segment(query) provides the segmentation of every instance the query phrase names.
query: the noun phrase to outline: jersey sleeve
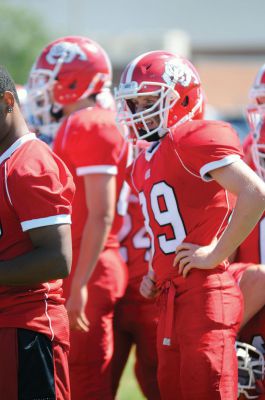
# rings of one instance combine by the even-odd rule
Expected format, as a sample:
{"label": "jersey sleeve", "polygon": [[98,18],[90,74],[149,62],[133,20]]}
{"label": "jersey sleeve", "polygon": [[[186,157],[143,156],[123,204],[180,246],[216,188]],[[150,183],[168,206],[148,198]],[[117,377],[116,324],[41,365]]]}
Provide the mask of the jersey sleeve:
{"label": "jersey sleeve", "polygon": [[8,198],[16,213],[21,225],[23,231],[45,226],[58,224],[71,223],[72,202],[74,194],[75,188],[72,177],[69,171],[62,161],[54,154],[50,150],[42,149],[42,153],[34,152],[34,155],[29,155],[22,164],[15,163],[8,174],[6,186]]}
{"label": "jersey sleeve", "polygon": [[183,166],[191,173],[202,178],[203,180],[208,181],[212,180],[210,173],[213,170],[230,164],[242,158],[243,154],[239,138],[237,134],[230,124],[217,121],[201,121],[195,124],[195,128],[190,129],[190,131],[181,137],[176,146],[177,152]]}
{"label": "jersey sleeve", "polygon": [[125,144],[122,146],[123,139],[119,133],[117,133],[117,128],[111,121],[108,123],[96,123],[98,122],[89,123],[81,119],[76,119],[71,121],[71,125],[69,129],[70,133],[67,142],[65,150],[73,165],[76,170],[76,174],[80,176],[88,174],[103,173],[117,176],[118,170],[117,166],[121,157],[122,150],[123,146],[125,151]]}

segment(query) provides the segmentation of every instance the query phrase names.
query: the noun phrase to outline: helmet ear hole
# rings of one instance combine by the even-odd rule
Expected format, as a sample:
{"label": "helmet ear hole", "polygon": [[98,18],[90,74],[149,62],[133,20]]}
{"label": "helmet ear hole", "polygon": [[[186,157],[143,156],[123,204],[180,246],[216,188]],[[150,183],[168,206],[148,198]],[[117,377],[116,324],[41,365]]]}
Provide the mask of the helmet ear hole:
{"label": "helmet ear hole", "polygon": [[73,90],[74,89],[77,87],[77,81],[76,80],[72,82],[68,85],[68,88]]}
{"label": "helmet ear hole", "polygon": [[184,107],[187,107],[189,104],[189,97],[187,96],[186,95],[182,103],[180,104]]}

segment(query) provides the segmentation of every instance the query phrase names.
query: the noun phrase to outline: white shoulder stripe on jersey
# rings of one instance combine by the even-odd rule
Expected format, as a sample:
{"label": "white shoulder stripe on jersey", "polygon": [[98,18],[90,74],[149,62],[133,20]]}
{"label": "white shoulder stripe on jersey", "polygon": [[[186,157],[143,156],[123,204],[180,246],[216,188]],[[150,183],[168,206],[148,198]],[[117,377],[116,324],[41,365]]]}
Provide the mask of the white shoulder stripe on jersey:
{"label": "white shoulder stripe on jersey", "polygon": [[89,174],[95,174],[100,173],[112,175],[116,175],[118,174],[118,170],[117,166],[113,165],[97,165],[93,166],[89,166],[79,167],[76,169],[76,171],[77,176],[83,176]]}
{"label": "white shoulder stripe on jersey", "polygon": [[7,196],[9,201],[11,205],[12,206],[13,206],[10,196],[8,188],[7,179],[7,164],[6,162],[4,166],[5,168],[5,187]]}
{"label": "white shoulder stripe on jersey", "polygon": [[174,151],[179,161],[185,170],[192,175],[197,178],[200,179],[200,175],[198,175],[189,170],[184,163],[178,153],[176,149],[174,147]]}
{"label": "white shoulder stripe on jersey", "polygon": [[21,222],[21,225],[23,232],[34,228],[42,227],[51,225],[64,224],[71,224],[71,216],[68,214],[62,214],[60,215],[56,215],[48,217],[35,219],[30,220]]}
{"label": "white shoulder stripe on jersey", "polygon": [[199,171],[200,175],[198,175],[189,170],[189,168],[185,165],[177,151],[174,145],[173,137],[171,132],[169,129],[169,134],[172,140],[175,154],[177,155],[177,157],[185,170],[195,177],[201,179],[202,179],[207,182],[213,180],[209,175],[207,175],[209,172],[213,170],[230,164],[242,158],[238,154],[234,154],[227,156],[220,160],[215,162],[211,162],[204,165]]}
{"label": "white shoulder stripe on jersey", "polygon": [[200,169],[200,173],[201,177],[204,181],[209,181],[214,180],[208,174],[209,172],[221,167],[229,165],[236,161],[240,160],[240,156],[236,154],[232,154],[225,157],[223,159],[206,164]]}
{"label": "white shoulder stripe on jersey", "polygon": [[134,60],[130,65],[127,71],[126,79],[125,83],[128,83],[132,81],[132,78],[135,67],[138,62],[143,58],[153,52],[147,52],[143,54],[134,59]]}
{"label": "white shoulder stripe on jersey", "polygon": [[37,139],[35,133],[27,133],[15,141],[0,157],[0,164],[5,160],[9,158],[13,153],[16,150],[22,145],[28,141],[34,140]]}

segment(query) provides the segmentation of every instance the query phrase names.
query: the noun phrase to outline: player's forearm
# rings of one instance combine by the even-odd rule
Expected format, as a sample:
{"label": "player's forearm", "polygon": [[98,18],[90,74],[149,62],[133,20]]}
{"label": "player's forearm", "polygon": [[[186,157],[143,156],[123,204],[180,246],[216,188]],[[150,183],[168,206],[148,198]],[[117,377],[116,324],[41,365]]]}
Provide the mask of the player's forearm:
{"label": "player's forearm", "polygon": [[58,251],[44,248],[36,248],[30,252],[17,257],[13,259],[0,262],[0,285],[8,285],[12,286],[27,285],[33,285],[53,280],[64,278],[69,274],[71,265],[71,257],[65,255]]}
{"label": "player's forearm", "polygon": [[90,278],[93,272],[101,252],[103,249],[105,244],[113,222],[113,218],[107,218],[97,217],[93,218],[90,216],[84,228],[81,243],[79,256],[77,265],[73,279],[72,286],[80,287],[86,284]]}
{"label": "player's forearm", "polygon": [[250,191],[241,194],[238,198],[230,223],[217,243],[212,256],[217,259],[218,263],[231,255],[250,233],[258,222],[264,212],[265,206],[265,198],[262,193]]}

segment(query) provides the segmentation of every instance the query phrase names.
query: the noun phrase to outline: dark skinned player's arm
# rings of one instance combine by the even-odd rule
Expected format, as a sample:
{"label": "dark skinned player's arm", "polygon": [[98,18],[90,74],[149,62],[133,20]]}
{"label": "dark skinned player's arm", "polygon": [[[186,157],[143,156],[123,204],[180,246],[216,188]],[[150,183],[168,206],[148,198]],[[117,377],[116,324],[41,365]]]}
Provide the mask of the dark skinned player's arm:
{"label": "dark skinned player's arm", "polygon": [[59,225],[53,225],[32,229],[28,231],[33,245],[33,250],[9,260],[4,261],[0,261],[0,285],[12,285],[16,286],[23,285],[33,285],[49,281],[67,277],[70,272],[72,257],[71,232],[71,228],[70,224],[63,224]]}

